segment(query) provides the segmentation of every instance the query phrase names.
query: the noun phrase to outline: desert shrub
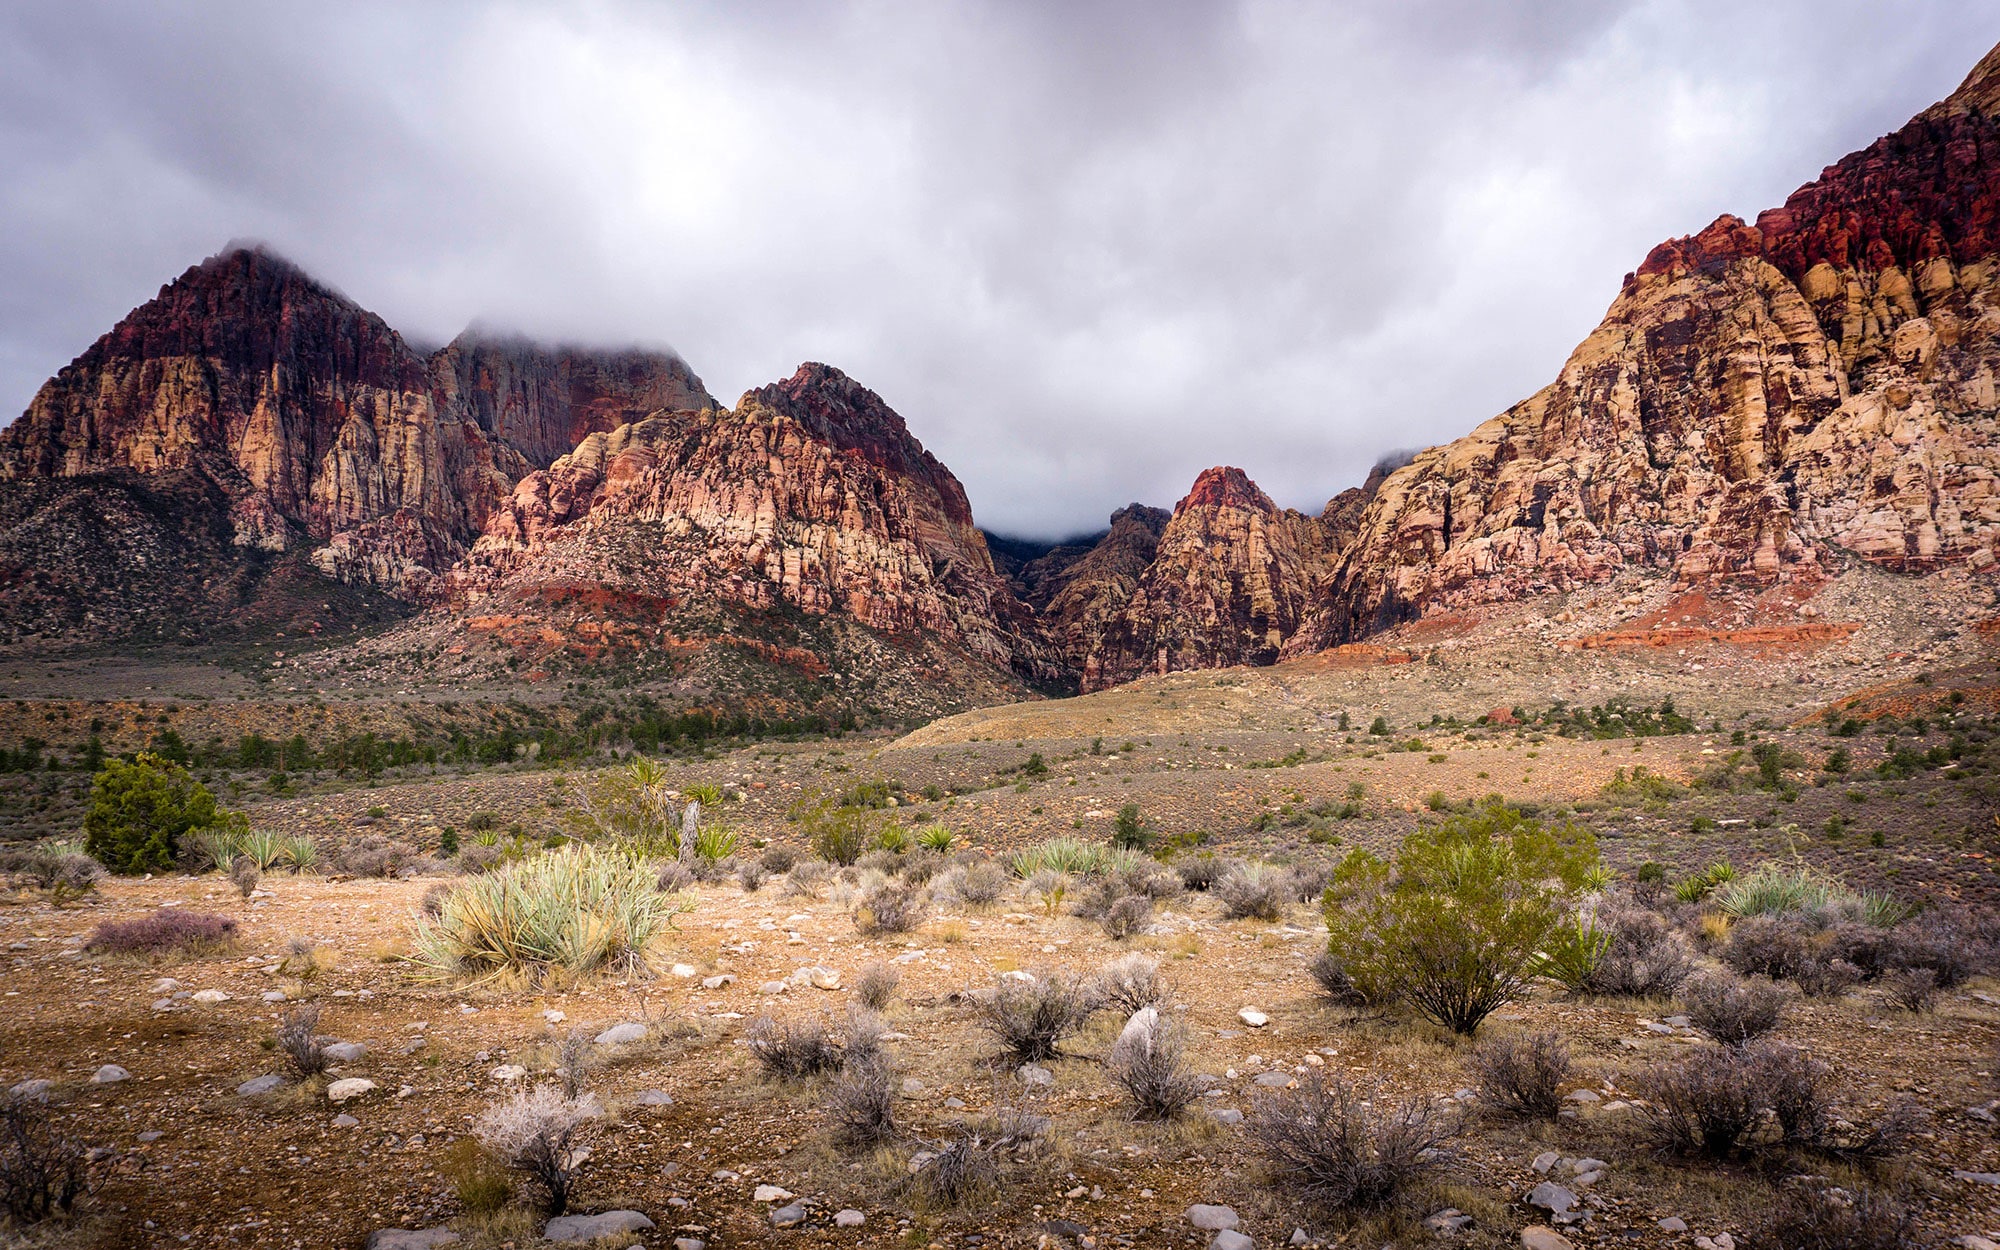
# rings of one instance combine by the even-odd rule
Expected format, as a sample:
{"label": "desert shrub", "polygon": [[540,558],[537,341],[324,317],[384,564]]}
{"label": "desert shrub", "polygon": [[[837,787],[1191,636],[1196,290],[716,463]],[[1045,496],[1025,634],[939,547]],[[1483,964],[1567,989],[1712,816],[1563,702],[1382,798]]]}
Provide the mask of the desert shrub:
{"label": "desert shrub", "polygon": [[893,1086],[893,1066],[880,1054],[872,1058],[845,1065],[826,1093],[827,1114],[837,1142],[849,1148],[858,1149],[872,1148],[893,1139],[897,1133],[895,1110],[896,1095]]}
{"label": "desert shrub", "polygon": [[642,972],[646,949],[677,915],[692,910],[694,903],[687,895],[660,893],[652,867],[620,851],[573,844],[458,883],[444,899],[440,916],[416,918],[413,960],[436,976],[486,978],[507,975],[545,976],[556,970],[577,976],[606,967]]}
{"label": "desert shrub", "polygon": [[1600,928],[1593,915],[1580,913],[1553,927],[1530,965],[1532,972],[1557,981],[1573,994],[1584,993],[1595,974],[1611,942],[1610,935]]}
{"label": "desert shrub", "polygon": [[1762,978],[1740,979],[1723,973],[1692,978],[1681,991],[1686,1013],[1696,1028],[1728,1046],[1738,1047],[1776,1029],[1782,1021],[1785,1001],[1784,991],[1773,982]]}
{"label": "desert shrub", "polygon": [[888,1006],[900,982],[900,974],[893,966],[877,961],[864,967],[854,982],[853,989],[858,1000],[869,1009],[879,1012]]}
{"label": "desert shrub", "polygon": [[261,878],[261,874],[255,862],[247,856],[240,856],[231,864],[229,876],[243,898],[247,899],[256,890]]}
{"label": "desert shrub", "polygon": [[1358,991],[1371,1003],[1402,997],[1425,1016],[1457,1033],[1471,1035],[1488,1014],[1525,993],[1533,960],[1598,864],[1595,841],[1588,831],[1572,824],[1548,829],[1513,809],[1494,803],[1420,829],[1405,839],[1392,864],[1358,848],[1343,861],[1328,891],[1326,905],[1330,950],[1341,958]]}
{"label": "desert shrub", "polygon": [[1941,990],[1955,989],[1990,963],[1990,950],[1957,915],[1932,910],[1896,926],[1885,935],[1877,958],[1884,971],[1927,970],[1934,974],[1935,987]]}
{"label": "desert shrub", "polygon": [[1637,1084],[1647,1100],[1640,1104],[1641,1126],[1654,1147],[1664,1153],[1722,1158],[1736,1153],[1754,1127],[1767,1104],[1764,1094],[1765,1082],[1770,1073],[1770,1049],[1756,1046],[1685,1057],[1676,1063],[1658,1065],[1642,1075]]}
{"label": "desert shrub", "polygon": [[1736,879],[1733,867],[1727,861],[1716,861],[1696,873],[1692,874],[1676,884],[1673,891],[1676,898],[1683,902],[1692,903],[1701,902],[1718,887]]}
{"label": "desert shrub", "polygon": [[747,1040],[753,1055],[768,1074],[782,1080],[795,1080],[837,1071],[850,1064],[869,1062],[880,1056],[883,1026],[879,1017],[871,1009],[851,1009],[843,1023],[830,1014],[815,1018],[802,1017],[780,1022],[767,1014],[754,1020]]}
{"label": "desert shrub", "polygon": [[1558,1032],[1551,1030],[1532,1033],[1522,1037],[1484,1040],[1472,1049],[1467,1058],[1485,1104],[1503,1114],[1527,1118],[1555,1119],[1561,1108],[1562,1096],[1561,1084],[1568,1076],[1572,1058],[1567,1046]]}
{"label": "desert shrub", "polygon": [[1900,969],[1884,978],[1882,984],[1884,995],[1892,1005],[1913,1013],[1927,1013],[1934,1008],[1940,994],[1936,972],[1927,966]]}
{"label": "desert shrub", "polygon": [[471,875],[488,872],[506,862],[507,853],[497,846],[474,843],[462,848],[457,858],[457,864],[462,872]]}
{"label": "desert shrub", "polygon": [[323,1006],[315,1001],[288,1008],[275,1030],[276,1045],[298,1077],[302,1079],[317,1075],[325,1070],[327,1063],[324,1047],[328,1039],[317,1032]]}
{"label": "desert shrub", "polygon": [[1839,998],[1864,978],[1860,968],[1838,957],[1810,960],[1799,964],[1791,974],[1791,979],[1805,995],[1815,998]]}
{"label": "desert shrub", "polygon": [[919,829],[913,837],[919,847],[942,854],[949,852],[956,839],[955,833],[948,827],[940,823],[934,823]]}
{"label": "desert shrub", "polygon": [[1117,900],[1106,912],[1100,922],[1103,932],[1113,940],[1121,940],[1143,932],[1151,921],[1152,911],[1152,900],[1142,895],[1127,895]]}
{"label": "desert shrub", "polygon": [[1170,1120],[1201,1095],[1201,1087],[1185,1061],[1183,1031],[1177,1022],[1161,1016],[1157,1007],[1148,1005],[1131,1015],[1106,1058],[1106,1069],[1112,1080],[1124,1089],[1133,1104],[1135,1118],[1145,1120]]}
{"label": "desert shrub", "polygon": [[371,835],[341,849],[334,859],[335,868],[356,877],[394,878],[404,869],[423,858],[416,846]]}
{"label": "desert shrub", "polygon": [[486,1215],[498,1211],[512,1195],[512,1187],[507,1168],[475,1136],[459,1139],[447,1152],[441,1170],[450,1181],[459,1203],[470,1215]]}
{"label": "desert shrub", "polygon": [[1122,849],[1144,851],[1151,845],[1154,835],[1136,803],[1126,803],[1120,807],[1116,815],[1111,839],[1113,844]]}
{"label": "desert shrub", "polygon": [[1058,913],[1072,883],[1068,875],[1051,868],[1043,868],[1035,871],[1024,883],[1026,893],[1037,901],[1051,917]]}
{"label": "desert shrub", "polygon": [[813,792],[805,795],[792,807],[790,815],[813,852],[823,860],[842,866],[851,865],[868,850],[878,830],[879,820],[871,808],[839,801],[836,797]]}
{"label": "desert shrub", "polygon": [[857,929],[864,934],[908,932],[922,923],[928,914],[928,899],[923,886],[886,881],[867,890],[853,914],[853,919]]}
{"label": "desert shrub", "polygon": [[1170,987],[1161,973],[1158,959],[1138,952],[1131,952],[1113,959],[1100,968],[1093,978],[1089,990],[1089,997],[1094,1001],[1129,1015],[1146,1007],[1163,1005],[1170,999]]}
{"label": "desert shrub", "polygon": [[1262,863],[1250,863],[1237,866],[1215,883],[1211,892],[1220,899],[1225,919],[1255,918],[1269,921],[1279,919],[1292,891],[1291,875],[1285,869]]}
{"label": "desert shrub", "polygon": [[475,1132],[482,1143],[509,1166],[528,1175],[545,1190],[544,1210],[550,1215],[560,1215],[567,1209],[579,1141],[598,1112],[594,1103],[569,1097],[554,1085],[538,1084],[488,1108],[475,1123]]}
{"label": "desert shrub", "polygon": [[86,1188],[86,1157],[82,1148],[58,1128],[48,1109],[35,1101],[0,1095],[0,1206],[15,1226],[26,1227],[70,1211]]}
{"label": "desert shrub", "polygon": [[901,876],[905,882],[914,885],[923,884],[934,879],[948,861],[944,855],[929,850],[921,850],[904,855],[901,867]]}
{"label": "desert shrub", "polygon": [[86,851],[114,873],[133,874],[164,870],[175,864],[183,837],[204,829],[247,827],[243,814],[220,810],[212,794],[182,767],[157,755],[141,752],[131,763],[111,758],[93,778],[84,825]]}
{"label": "desert shrub", "polygon": [[814,860],[802,860],[786,873],[785,897],[814,897],[834,873],[826,861]]}
{"label": "desert shrub", "polygon": [[[1855,1126],[1841,1116],[1829,1097],[1830,1069],[1789,1046],[1763,1042],[1686,1056],[1675,1062],[1656,1065],[1636,1081],[1645,1101],[1639,1104],[1641,1130],[1662,1153],[1721,1158],[1776,1146],[1791,1146],[1849,1158],[1879,1157],[1901,1149],[1921,1125],[1921,1114],[1908,1102],[1894,1104],[1872,1126]],[[1760,1127],[1767,1112],[1778,1132],[1769,1135]]]}
{"label": "desert shrub", "polygon": [[1318,903],[1322,898],[1326,889],[1332,882],[1336,869],[1334,865],[1320,860],[1304,864],[1294,864],[1289,871],[1291,900],[1300,903]]}
{"label": "desert shrub", "polygon": [[1822,1190],[1794,1186],[1783,1189],[1767,1207],[1755,1228],[1751,1244],[1776,1250],[1897,1250],[1918,1244],[1915,1213],[1892,1197],[1867,1187],[1838,1195]]}
{"label": "desert shrub", "polygon": [[765,871],[772,875],[782,875],[792,870],[795,865],[800,862],[801,856],[797,849],[783,844],[774,844],[764,849],[760,862]]}
{"label": "desert shrub", "polygon": [[961,1123],[950,1141],[942,1144],[916,1174],[916,1182],[931,1203],[947,1207],[962,1206],[995,1190],[999,1183],[1000,1171],[995,1144]]}
{"label": "desert shrub", "polygon": [[74,844],[58,843],[11,849],[0,853],[0,871],[12,885],[30,885],[50,893],[52,901],[59,903],[94,892],[106,871],[95,859],[74,849]]}
{"label": "desert shrub", "polygon": [[1334,1006],[1353,1007],[1365,1005],[1366,997],[1361,993],[1348,973],[1344,961],[1330,950],[1322,950],[1307,967],[1321,996]]}
{"label": "desert shrub", "polygon": [[1369,1099],[1342,1078],[1327,1078],[1314,1071],[1301,1080],[1298,1088],[1260,1098],[1248,1125],[1251,1143],[1261,1156],[1272,1187],[1289,1202],[1325,1213],[1386,1203],[1440,1165],[1458,1127],[1455,1119],[1420,1097],[1399,1101],[1379,1096]]}
{"label": "desert shrub", "polygon": [[1001,896],[1006,886],[1006,875],[1002,869],[991,863],[984,862],[965,867],[957,879],[955,887],[958,896],[968,905],[978,907],[990,906]]}
{"label": "desert shrub", "polygon": [[1008,1054],[1021,1064],[1054,1058],[1062,1042],[1080,1030],[1096,1006],[1094,995],[1082,981],[1066,973],[1047,972],[1028,980],[1003,977],[993,989],[971,1000],[977,1024],[1000,1042]]}
{"label": "desert shrub", "polygon": [[233,941],[237,930],[237,921],[227,917],[177,908],[163,908],[148,915],[125,921],[107,921],[98,926],[86,944],[88,950],[124,955],[207,954],[221,949]]}
{"label": "desert shrub", "polygon": [[1207,892],[1229,871],[1230,865],[1211,851],[1203,851],[1198,854],[1178,861],[1174,866],[1186,891]]}
{"label": "desert shrub", "polygon": [[1664,917],[1646,907],[1608,903],[1599,909],[1598,920],[1610,938],[1595,966],[1583,982],[1583,991],[1594,994],[1657,997],[1674,994],[1694,971],[1695,955],[1685,936]]}
{"label": "desert shrub", "polygon": [[756,893],[764,883],[766,874],[762,865],[754,861],[748,861],[737,866],[736,877],[741,888],[747,893]]}
{"label": "desert shrub", "polygon": [[903,863],[902,855],[885,849],[877,849],[866,853],[859,857],[852,866],[861,873],[873,872],[888,876],[900,875]]}

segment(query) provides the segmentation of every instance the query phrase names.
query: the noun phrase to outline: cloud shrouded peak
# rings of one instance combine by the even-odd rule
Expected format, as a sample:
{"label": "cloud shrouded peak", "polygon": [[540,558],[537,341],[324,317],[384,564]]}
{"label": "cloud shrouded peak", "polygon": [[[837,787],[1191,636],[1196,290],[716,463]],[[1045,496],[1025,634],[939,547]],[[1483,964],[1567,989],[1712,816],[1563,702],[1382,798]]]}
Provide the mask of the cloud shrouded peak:
{"label": "cloud shrouded peak", "polygon": [[167,280],[230,236],[258,239],[422,345],[445,344],[474,322],[545,341],[676,350],[721,397],[769,383],[803,360],[827,361],[883,399],[964,483],[983,525],[1043,537],[1094,529],[1125,500],[1173,501],[1207,465],[1240,464],[1279,504],[1315,509],[1391,449],[1453,438],[1548,380],[1651,247],[1731,212],[1751,221],[1829,163],[1949,93],[2000,32],[1986,6],[1675,2],[1503,6],[1454,0],[1398,5],[1197,4],[443,5],[225,3],[194,7],[30,1],[0,17],[0,408],[19,413],[40,383]]}

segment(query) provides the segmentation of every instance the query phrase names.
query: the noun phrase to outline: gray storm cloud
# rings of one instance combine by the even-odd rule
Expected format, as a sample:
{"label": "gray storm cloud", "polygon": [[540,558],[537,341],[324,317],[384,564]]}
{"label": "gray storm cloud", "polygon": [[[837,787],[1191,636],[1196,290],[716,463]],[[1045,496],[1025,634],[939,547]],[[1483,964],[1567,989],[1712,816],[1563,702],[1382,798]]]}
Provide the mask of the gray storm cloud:
{"label": "gray storm cloud", "polygon": [[475,319],[555,340],[672,345],[725,401],[812,358],[834,363],[882,394],[960,477],[988,528],[1046,537],[1089,529],[1129,499],[1169,505],[1208,464],[1242,464],[1278,501],[1315,510],[1389,450],[1453,438],[1548,381],[1650,246],[1729,211],[1749,216],[1947,92],[2000,35],[1990,4],[1740,3],[1062,4],[534,4],[30,3],[0,9],[0,413],[19,413],[41,381],[177,272],[239,235],[262,238],[420,341],[443,342]]}

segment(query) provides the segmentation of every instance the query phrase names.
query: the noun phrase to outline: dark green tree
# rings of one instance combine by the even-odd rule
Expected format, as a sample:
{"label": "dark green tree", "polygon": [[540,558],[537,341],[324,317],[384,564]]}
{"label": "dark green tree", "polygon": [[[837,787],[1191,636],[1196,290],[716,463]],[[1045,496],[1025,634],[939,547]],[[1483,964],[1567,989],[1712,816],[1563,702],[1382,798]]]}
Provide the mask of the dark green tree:
{"label": "dark green tree", "polygon": [[181,839],[196,830],[248,823],[243,814],[220,810],[212,794],[181,766],[158,755],[141,752],[131,763],[111,758],[93,779],[90,803],[84,822],[86,850],[114,873],[134,874],[167,869],[175,863]]}

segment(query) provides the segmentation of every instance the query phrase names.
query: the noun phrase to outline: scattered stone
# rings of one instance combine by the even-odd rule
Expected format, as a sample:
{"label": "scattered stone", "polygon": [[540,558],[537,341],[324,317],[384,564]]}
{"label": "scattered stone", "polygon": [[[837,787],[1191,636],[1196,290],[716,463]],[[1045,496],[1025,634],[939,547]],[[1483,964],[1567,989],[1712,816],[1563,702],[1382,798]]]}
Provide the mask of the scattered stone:
{"label": "scattered stone", "polygon": [[793,1227],[803,1223],[806,1218],[806,1212],[803,1203],[795,1203],[771,1211],[771,1220],[774,1226],[782,1228]]}
{"label": "scattered stone", "polygon": [[646,1028],[642,1023],[628,1022],[616,1025],[598,1034],[594,1040],[598,1045],[620,1045],[633,1043],[642,1040],[646,1034]]}
{"label": "scattered stone", "polygon": [[53,1081],[41,1077],[22,1081],[11,1087],[9,1091],[11,1096],[19,1099],[46,1102],[54,1087]]}
{"label": "scattered stone", "polygon": [[1024,1064],[1016,1071],[1017,1078],[1025,1085],[1031,1088],[1048,1088],[1053,1086],[1055,1082],[1054,1074],[1048,1069],[1035,1064]]}
{"label": "scattered stone", "polygon": [[635,1100],[638,1106],[669,1106],[674,1105],[674,1101],[670,1094],[663,1090],[657,1089],[649,1089],[640,1093]]}
{"label": "scattered stone", "polygon": [[1577,1203],[1577,1195],[1567,1188],[1553,1182],[1545,1181],[1538,1184],[1531,1190],[1526,1199],[1528,1204],[1559,1215],[1570,1211]]}
{"label": "scattered stone", "polygon": [[164,1136],[163,1132],[156,1130],[147,1130],[136,1135],[136,1140],[142,1143],[149,1143],[159,1140]]}
{"label": "scattered stone", "polygon": [[1244,1116],[1240,1110],[1233,1108],[1217,1108],[1210,1111],[1211,1116],[1220,1123],[1227,1125],[1234,1125],[1242,1123]]}
{"label": "scattered stone", "polygon": [[1301,1227],[1295,1227],[1288,1244],[1292,1246],[1305,1246],[1310,1244],[1311,1239],[1307,1232]]}
{"label": "scattered stone", "polygon": [[636,1233],[656,1228],[654,1222],[642,1213],[627,1208],[589,1215],[565,1215],[550,1219],[542,1236],[552,1242],[588,1242],[625,1233]]}
{"label": "scattered stone", "polygon": [[1688,1227],[1684,1220],[1676,1216],[1669,1216],[1656,1221],[1656,1226],[1662,1231],[1672,1233],[1679,1233],[1686,1232]]}
{"label": "scattered stone", "polygon": [[1956,1238],[1954,1243],[1966,1250],[2000,1250],[2000,1244],[1988,1238],[1974,1234],[1965,1234]]}
{"label": "scattered stone", "polygon": [[1241,1021],[1252,1028],[1264,1028],[1270,1021],[1269,1016],[1253,1007],[1244,1007],[1238,1011],[1238,1016]]}
{"label": "scattered stone", "polygon": [[1207,1231],[1216,1231],[1239,1228],[1240,1219],[1231,1207],[1222,1205],[1194,1204],[1185,1211],[1186,1217],[1195,1228]]}
{"label": "scattered stone", "polygon": [[503,1064],[491,1069],[489,1074],[493,1079],[501,1081],[511,1081],[521,1079],[527,1075],[526,1067],[516,1064]]}
{"label": "scattered stone", "polygon": [[1989,1186],[2000,1186],[2000,1173],[1976,1172],[1961,1170],[1954,1170],[1952,1174],[1956,1179]]}
{"label": "scattered stone", "polygon": [[326,1092],[330,1102],[339,1104],[362,1097],[378,1088],[374,1081],[363,1078],[344,1078],[329,1085]]}
{"label": "scattered stone", "polygon": [[1592,1104],[1602,1102],[1601,1096],[1592,1090],[1584,1089],[1575,1089],[1565,1095],[1565,1100],[1582,1104]]}
{"label": "scattered stone", "polygon": [[835,1225],[839,1227],[860,1227],[866,1223],[866,1215],[858,1209],[848,1208],[837,1212],[833,1217]]}
{"label": "scattered stone", "polygon": [[282,990],[272,990],[263,992],[261,996],[262,1001],[269,1003],[280,1003],[288,1001],[288,995]]}
{"label": "scattered stone", "polygon": [[193,993],[190,1000],[199,1005],[213,1005],[232,1000],[232,996],[222,990],[208,989]]}
{"label": "scattered stone", "polygon": [[682,979],[689,979],[698,975],[699,969],[695,966],[684,963],[675,963],[670,970],[673,976]]}
{"label": "scattered stone", "polygon": [[759,992],[766,995],[779,995],[785,993],[789,987],[785,981],[770,981],[761,984]]}
{"label": "scattered stone", "polygon": [[172,977],[161,977],[150,985],[147,992],[156,995],[166,995],[183,988],[183,983]]}
{"label": "scattered stone", "polygon": [[675,1239],[672,1244],[673,1250],[706,1250],[706,1243],[701,1239],[690,1237],[681,1237]]}
{"label": "scattered stone", "polygon": [[1473,1218],[1454,1208],[1447,1208],[1427,1216],[1423,1222],[1426,1228],[1438,1234],[1445,1235],[1461,1231],[1473,1223]]}
{"label": "scattered stone", "polygon": [[911,1077],[903,1080],[901,1084],[901,1092],[903,1096],[912,1098],[919,1097],[925,1092],[925,1085],[919,1078]]}
{"label": "scattered stone", "polygon": [[365,1057],[369,1049],[365,1044],[353,1042],[337,1042],[323,1047],[323,1053],[329,1062],[339,1064],[356,1062]]}
{"label": "scattered stone", "polygon": [[1546,1174],[1560,1159],[1559,1153],[1554,1151],[1548,1151],[1537,1156],[1531,1164],[1531,1169],[1540,1174]]}
{"label": "scattered stone", "polygon": [[108,1084],[122,1082],[130,1079],[130,1072],[120,1065],[112,1064],[105,1064],[95,1071],[90,1079],[93,1084]]}
{"label": "scattered stone", "polygon": [[732,974],[722,974],[705,978],[700,982],[704,990],[716,990],[734,984],[737,978]]}
{"label": "scattered stone", "polygon": [[241,1096],[252,1097],[268,1093],[283,1087],[285,1083],[283,1076],[268,1074],[256,1077],[237,1086],[236,1093]]}
{"label": "scattered stone", "polygon": [[1296,1084],[1293,1078],[1289,1073],[1279,1070],[1263,1072],[1253,1078],[1253,1083],[1261,1087],[1274,1088],[1290,1086]]}
{"label": "scattered stone", "polygon": [[1253,1250],[1254,1242],[1248,1235],[1234,1229],[1218,1231],[1209,1244],[1209,1250]]}
{"label": "scattered stone", "polygon": [[457,1243],[460,1239],[457,1233],[444,1226],[418,1230],[397,1229],[379,1229],[371,1234],[366,1244],[368,1250],[431,1250],[436,1247]]}
{"label": "scattered stone", "polygon": [[1574,1244],[1567,1238],[1546,1226],[1537,1225],[1524,1228],[1519,1236],[1523,1250],[1574,1250]]}
{"label": "scattered stone", "polygon": [[792,1192],[779,1186],[770,1184],[762,1184],[757,1186],[753,1194],[753,1201],[767,1204],[775,1202],[783,1202],[796,1197]]}
{"label": "scattered stone", "polygon": [[814,967],[806,971],[809,984],[815,988],[828,991],[837,990],[841,987],[841,974],[838,970],[822,967]]}
{"label": "scattered stone", "polygon": [[359,1127],[360,1121],[355,1117],[345,1112],[333,1118],[331,1125],[338,1128],[346,1128]]}

